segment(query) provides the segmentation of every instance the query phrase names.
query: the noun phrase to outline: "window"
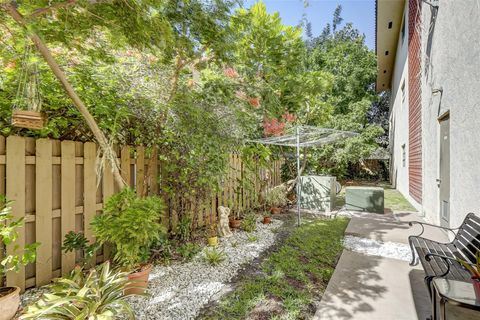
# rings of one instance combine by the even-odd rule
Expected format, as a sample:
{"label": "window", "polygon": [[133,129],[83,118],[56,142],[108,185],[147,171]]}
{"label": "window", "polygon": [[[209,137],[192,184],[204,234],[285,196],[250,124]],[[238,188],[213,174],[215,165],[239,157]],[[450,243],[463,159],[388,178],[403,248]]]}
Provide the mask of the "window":
{"label": "window", "polygon": [[404,144],[401,146],[402,150],[402,167],[406,167],[406,145]]}

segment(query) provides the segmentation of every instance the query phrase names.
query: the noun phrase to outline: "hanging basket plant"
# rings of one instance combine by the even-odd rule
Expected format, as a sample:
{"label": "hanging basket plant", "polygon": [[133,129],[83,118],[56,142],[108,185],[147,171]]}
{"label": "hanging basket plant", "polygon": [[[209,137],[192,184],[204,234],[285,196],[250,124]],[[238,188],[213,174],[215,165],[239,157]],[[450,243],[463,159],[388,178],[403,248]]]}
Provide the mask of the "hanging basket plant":
{"label": "hanging basket plant", "polygon": [[45,116],[41,111],[42,101],[39,89],[40,85],[39,80],[39,73],[35,57],[31,58],[30,55],[30,48],[26,48],[22,66],[23,70],[20,74],[19,85],[15,102],[13,107],[12,118],[12,125],[19,128],[38,129],[42,129],[45,124]]}
{"label": "hanging basket plant", "polygon": [[16,127],[32,129],[43,129],[45,122],[45,118],[43,113],[35,111],[19,110],[18,109],[13,111],[12,116],[12,125]]}

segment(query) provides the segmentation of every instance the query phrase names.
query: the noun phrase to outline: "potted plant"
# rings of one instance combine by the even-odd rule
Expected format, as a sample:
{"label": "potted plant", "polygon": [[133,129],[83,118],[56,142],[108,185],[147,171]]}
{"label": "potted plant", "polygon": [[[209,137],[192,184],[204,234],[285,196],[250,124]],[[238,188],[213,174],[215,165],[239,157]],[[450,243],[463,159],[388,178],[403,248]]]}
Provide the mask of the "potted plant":
{"label": "potted plant", "polygon": [[471,278],[476,297],[479,302],[480,300],[480,251],[477,251],[476,256],[476,263],[472,264],[466,261],[462,260],[458,260],[471,274]]}
{"label": "potted plant", "polygon": [[148,278],[153,265],[149,261],[151,247],[156,243],[166,234],[166,229],[160,222],[164,206],[162,199],[158,197],[153,197],[139,198],[131,188],[125,188],[119,193],[112,196],[105,205],[103,214],[96,216],[91,225],[94,233],[100,245],[110,244],[113,251],[113,262],[126,271],[130,272],[129,279],[133,284],[127,288],[126,293],[144,293],[148,285]]}
{"label": "potted plant", "polygon": [[216,224],[215,222],[209,225],[207,232],[207,241],[209,246],[217,246],[218,244],[218,240]]}
{"label": "potted plant", "polygon": [[270,212],[273,214],[277,214],[281,213],[281,207],[285,206],[287,203],[287,199],[286,194],[287,190],[285,185],[279,185],[267,191],[265,199],[266,205],[270,207]]}
{"label": "potted plant", "polygon": [[271,213],[267,211],[266,210],[263,214],[263,224],[270,224],[271,222]]}
{"label": "potted plant", "polygon": [[239,229],[241,225],[240,212],[236,210],[232,210],[232,217],[229,218],[229,224],[230,228],[237,229]]}
{"label": "potted plant", "polygon": [[[3,258],[0,264],[0,275],[5,276],[8,271],[18,272],[21,267],[34,262],[36,258],[36,249],[40,243],[27,244],[23,249],[23,252],[18,252],[22,249],[15,245],[13,246],[14,248],[13,252],[7,253],[6,246],[14,244],[18,236],[18,229],[24,225],[24,218],[14,219],[11,213],[11,202],[7,201],[3,196],[0,196],[0,233],[3,244]],[[10,287],[0,287],[0,320],[9,320],[14,317],[18,309],[20,302],[20,288],[15,286]]]}

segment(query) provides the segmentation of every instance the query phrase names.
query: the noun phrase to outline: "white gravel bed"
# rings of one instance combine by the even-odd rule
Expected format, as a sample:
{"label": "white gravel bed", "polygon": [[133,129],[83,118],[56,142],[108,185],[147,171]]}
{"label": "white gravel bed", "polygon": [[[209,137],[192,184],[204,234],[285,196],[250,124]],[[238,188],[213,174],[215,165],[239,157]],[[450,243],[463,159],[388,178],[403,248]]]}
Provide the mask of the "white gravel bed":
{"label": "white gravel bed", "polygon": [[363,238],[352,236],[347,235],[344,239],[344,244],[345,248],[355,252],[362,253],[367,255],[378,256],[406,261],[411,261],[412,257],[410,247],[406,244],[399,243],[393,242],[383,242],[370,239]]}
{"label": "white gravel bed", "polygon": [[212,300],[218,299],[218,293],[227,287],[227,283],[240,271],[242,265],[252,261],[275,242],[275,234],[272,230],[282,225],[281,221],[272,219],[272,223],[266,226],[257,221],[257,230],[249,235],[257,237],[257,241],[250,241],[247,237],[247,233],[241,231],[234,233],[230,238],[220,238],[220,243],[217,249],[223,251],[226,255],[226,260],[217,266],[211,266],[204,261],[204,255],[205,249],[194,257],[192,261],[187,263],[177,263],[167,266],[155,266],[150,276],[149,291],[150,297],[130,297],[129,301],[135,311],[137,319],[144,319],[181,320],[193,319],[197,316],[202,307]]}

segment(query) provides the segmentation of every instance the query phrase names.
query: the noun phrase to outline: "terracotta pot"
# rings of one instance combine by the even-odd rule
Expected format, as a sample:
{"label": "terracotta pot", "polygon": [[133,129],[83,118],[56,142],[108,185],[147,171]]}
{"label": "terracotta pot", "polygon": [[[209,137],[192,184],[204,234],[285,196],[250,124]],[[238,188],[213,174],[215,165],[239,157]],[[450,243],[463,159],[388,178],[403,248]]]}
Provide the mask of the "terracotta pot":
{"label": "terracotta pot", "polygon": [[472,282],[474,290],[477,300],[478,301],[480,301],[480,278],[474,277],[472,277]]}
{"label": "terracotta pot", "polygon": [[18,309],[20,302],[20,297],[19,295],[20,291],[20,287],[2,287],[0,290],[0,320],[8,320],[13,319]]}
{"label": "terracotta pot", "polygon": [[263,224],[270,224],[271,222],[271,217],[269,216],[264,216],[263,220]]}
{"label": "terracotta pot", "polygon": [[148,286],[148,281],[149,275],[152,269],[152,264],[147,264],[142,266],[141,266],[140,270],[133,272],[128,275],[128,279],[132,282],[125,290],[125,295],[134,294],[144,294]]}
{"label": "terracotta pot", "polygon": [[236,229],[240,228],[241,222],[241,220],[235,219],[231,219],[230,221],[229,219],[229,224],[230,228],[232,228]]}
{"label": "terracotta pot", "polygon": [[218,244],[218,237],[216,236],[212,237],[208,237],[207,241],[209,246],[217,246]]}
{"label": "terracotta pot", "polygon": [[281,208],[276,207],[272,207],[270,210],[271,213],[274,214],[280,214],[282,210],[281,209]]}

